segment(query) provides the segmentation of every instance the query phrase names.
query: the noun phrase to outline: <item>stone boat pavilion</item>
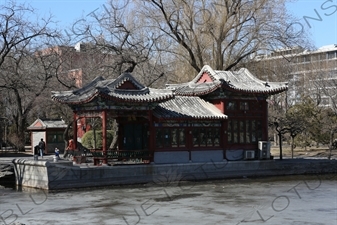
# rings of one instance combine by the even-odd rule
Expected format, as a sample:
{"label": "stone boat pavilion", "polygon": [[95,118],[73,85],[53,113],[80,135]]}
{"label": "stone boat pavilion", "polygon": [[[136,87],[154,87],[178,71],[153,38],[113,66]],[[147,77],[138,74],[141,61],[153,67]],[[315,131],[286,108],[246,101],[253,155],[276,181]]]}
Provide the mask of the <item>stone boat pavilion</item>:
{"label": "stone boat pavilion", "polygon": [[[258,151],[258,141],[268,141],[268,126],[267,122],[268,110],[267,97],[286,91],[289,86],[284,82],[268,82],[260,80],[254,76],[245,68],[238,71],[217,71],[208,66],[204,66],[197,76],[189,82],[178,84],[167,84],[165,89],[157,89],[146,87],[140,83],[129,73],[123,73],[116,79],[106,79],[98,77],[80,89],[72,91],[52,91],[52,99],[61,103],[67,104],[73,111],[74,127],[78,126],[76,120],[83,118],[101,118],[102,123],[103,149],[92,149],[96,165],[108,163],[108,160],[120,160],[137,159],[143,162],[164,163],[212,162],[220,162],[224,160],[237,160],[242,159],[245,151]],[[107,131],[107,123],[110,118],[116,119],[118,126],[118,134],[117,149],[109,149],[106,139]],[[74,139],[77,140],[77,132],[74,128]]]}

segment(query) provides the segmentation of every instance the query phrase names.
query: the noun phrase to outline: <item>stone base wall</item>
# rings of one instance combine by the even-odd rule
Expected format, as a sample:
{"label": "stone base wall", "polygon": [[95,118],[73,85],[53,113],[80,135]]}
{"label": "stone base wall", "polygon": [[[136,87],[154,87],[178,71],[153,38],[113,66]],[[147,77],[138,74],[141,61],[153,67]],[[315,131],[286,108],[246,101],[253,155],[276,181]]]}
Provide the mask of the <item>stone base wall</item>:
{"label": "stone base wall", "polygon": [[159,164],[179,163],[200,162],[222,162],[224,158],[224,151],[222,150],[199,150],[197,151],[175,151],[159,152],[155,152],[154,155],[154,163]]}
{"label": "stone base wall", "polygon": [[191,151],[191,162],[222,162],[224,158],[224,151],[222,150],[206,150],[204,151]]}
{"label": "stone base wall", "polygon": [[153,183],[157,184],[169,182],[194,181],[201,180],[249,177],[271,176],[324,173],[337,173],[337,160],[265,160],[243,161],[233,161],[193,163],[159,164],[111,166],[102,166],[96,167],[83,165],[79,166],[72,165],[72,162],[60,163],[16,159],[12,161],[15,167],[16,185],[46,189],[59,189],[85,187],[93,187],[111,185],[136,184]]}
{"label": "stone base wall", "polygon": [[47,177],[48,172],[47,169],[49,165],[49,161],[38,161],[28,160],[17,159],[13,160],[15,176],[16,180],[16,184],[19,185],[32,187],[44,189],[49,189],[48,180],[48,175]]}
{"label": "stone base wall", "polygon": [[188,163],[189,161],[189,152],[187,151],[172,151],[170,152],[154,152],[154,163],[159,164],[178,163]]}

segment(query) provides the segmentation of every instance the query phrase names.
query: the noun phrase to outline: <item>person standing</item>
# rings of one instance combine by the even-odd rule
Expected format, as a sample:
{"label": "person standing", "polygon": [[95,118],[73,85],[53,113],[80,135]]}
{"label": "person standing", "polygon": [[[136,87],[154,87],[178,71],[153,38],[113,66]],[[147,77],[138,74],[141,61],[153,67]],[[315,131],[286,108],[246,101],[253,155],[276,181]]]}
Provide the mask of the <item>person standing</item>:
{"label": "person standing", "polygon": [[33,154],[34,160],[38,160],[39,150],[39,145],[37,145],[34,147],[34,151]]}
{"label": "person standing", "polygon": [[45,143],[42,137],[41,140],[39,143],[40,155],[42,159],[43,157],[43,156],[45,148]]}

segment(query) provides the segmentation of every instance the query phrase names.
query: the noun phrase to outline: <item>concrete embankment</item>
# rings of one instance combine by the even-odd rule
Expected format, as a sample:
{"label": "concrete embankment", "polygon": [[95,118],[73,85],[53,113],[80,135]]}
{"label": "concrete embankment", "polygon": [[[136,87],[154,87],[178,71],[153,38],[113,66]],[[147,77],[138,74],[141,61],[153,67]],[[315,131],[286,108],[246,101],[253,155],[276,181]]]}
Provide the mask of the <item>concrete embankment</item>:
{"label": "concrete embankment", "polygon": [[15,178],[13,165],[11,164],[3,163],[5,164],[0,163],[0,184],[4,186],[13,186],[15,182]]}
{"label": "concrete embankment", "polygon": [[172,164],[150,164],[134,165],[112,166],[93,166],[89,164],[73,165],[73,163],[68,161],[61,161],[57,162],[49,161],[37,161],[21,159],[14,159],[13,163],[15,171],[15,175],[16,185],[46,189],[60,189],[84,187],[94,187],[112,185],[137,184],[165,184],[174,182],[187,181],[196,181],[214,179],[220,179],[250,177],[273,176],[311,174],[337,173],[337,160],[317,159],[295,159],[273,160],[235,161],[212,162],[196,163]]}

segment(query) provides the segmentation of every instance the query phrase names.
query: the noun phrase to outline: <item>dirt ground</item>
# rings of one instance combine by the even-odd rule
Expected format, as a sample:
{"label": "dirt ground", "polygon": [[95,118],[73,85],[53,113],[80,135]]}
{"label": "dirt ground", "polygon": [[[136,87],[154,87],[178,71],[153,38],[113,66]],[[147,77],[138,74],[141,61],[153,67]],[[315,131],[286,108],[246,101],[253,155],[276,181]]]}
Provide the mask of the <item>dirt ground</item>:
{"label": "dirt ground", "polygon": [[[328,147],[307,147],[307,149],[303,148],[296,147],[294,150],[294,157],[299,157],[303,158],[308,157],[328,157],[329,155],[329,151]],[[289,146],[283,146],[282,149],[283,157],[291,157],[291,150]],[[274,157],[279,157],[280,153],[279,147],[272,146],[271,149],[271,155],[276,156]],[[337,158],[337,150],[335,149],[333,150],[332,151],[332,158]]]}

